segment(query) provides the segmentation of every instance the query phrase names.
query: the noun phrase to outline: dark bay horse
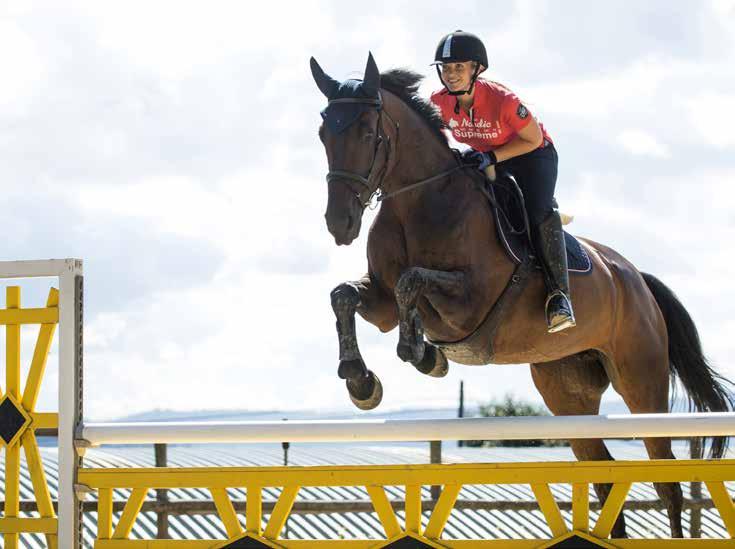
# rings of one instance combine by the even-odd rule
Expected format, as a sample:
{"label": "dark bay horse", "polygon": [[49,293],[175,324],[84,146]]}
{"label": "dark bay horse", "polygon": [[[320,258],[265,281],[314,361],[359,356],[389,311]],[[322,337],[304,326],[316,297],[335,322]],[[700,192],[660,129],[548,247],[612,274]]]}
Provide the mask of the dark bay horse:
{"label": "dark bay horse", "polygon": [[[317,85],[330,101],[319,134],[326,150],[329,168],[326,224],[338,245],[348,245],[359,235],[364,209],[377,192],[384,198],[368,236],[368,273],[358,280],[341,284],[331,293],[340,344],[339,376],[345,380],[352,401],[363,410],[376,407],[383,393],[378,378],[363,364],[355,332],[355,312],[386,333],[399,325],[398,355],[423,373],[439,377],[447,373],[447,357],[464,364],[530,363],[533,380],[549,409],[556,415],[598,414],[602,394],[611,382],[632,413],[668,412],[670,379],[679,378],[694,411],[731,411],[733,401],[725,380],[712,370],[704,358],[694,322],[672,291],[652,275],[642,273],[616,251],[588,239],[580,239],[594,266],[591,275],[570,277],[578,327],[554,334],[547,333],[543,309],[546,292],[540,272],[530,273],[524,289],[508,303],[501,297],[512,284],[517,268],[498,241],[491,208],[480,190],[485,183],[480,171],[461,167],[442,132],[443,122],[431,105],[417,95],[420,75],[399,69],[380,74],[371,55],[363,79],[340,82],[326,75],[312,57],[311,68]],[[682,492],[678,483],[655,486],[668,510],[673,537],[681,537]],[[571,445],[578,460],[612,460],[603,440],[572,440]],[[651,459],[674,459],[669,438],[644,440]],[[714,439],[710,455],[720,457],[725,453],[726,440]],[[613,530],[613,538],[626,536],[622,512]],[[600,501],[605,501],[611,485],[594,485]]]}

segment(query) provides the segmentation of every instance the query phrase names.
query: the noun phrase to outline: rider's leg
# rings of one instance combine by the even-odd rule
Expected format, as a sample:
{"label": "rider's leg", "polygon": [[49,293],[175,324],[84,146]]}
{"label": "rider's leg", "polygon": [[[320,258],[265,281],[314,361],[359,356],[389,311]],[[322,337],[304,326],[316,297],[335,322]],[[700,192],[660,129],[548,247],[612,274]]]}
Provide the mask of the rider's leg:
{"label": "rider's leg", "polygon": [[567,264],[567,258],[561,219],[557,210],[552,210],[542,222],[535,228],[535,246],[545,269],[548,294],[545,307],[548,329],[551,334],[576,325],[571,302]]}
{"label": "rider's leg", "polygon": [[558,157],[553,144],[547,144],[546,146],[501,164],[502,167],[514,175],[523,192],[534,244],[544,271],[547,288],[546,315],[549,332],[555,332],[576,325],[571,304],[564,238],[559,216],[554,206],[554,193],[557,175]]}

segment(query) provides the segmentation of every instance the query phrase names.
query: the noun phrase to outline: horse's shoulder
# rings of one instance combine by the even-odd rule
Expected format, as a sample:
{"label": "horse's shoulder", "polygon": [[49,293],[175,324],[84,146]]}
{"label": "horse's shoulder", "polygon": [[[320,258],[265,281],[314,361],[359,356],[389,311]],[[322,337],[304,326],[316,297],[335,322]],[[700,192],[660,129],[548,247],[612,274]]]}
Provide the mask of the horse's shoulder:
{"label": "horse's shoulder", "polygon": [[367,255],[369,268],[383,271],[406,256],[405,236],[399,218],[391,208],[384,205],[379,210],[369,230],[367,244]]}

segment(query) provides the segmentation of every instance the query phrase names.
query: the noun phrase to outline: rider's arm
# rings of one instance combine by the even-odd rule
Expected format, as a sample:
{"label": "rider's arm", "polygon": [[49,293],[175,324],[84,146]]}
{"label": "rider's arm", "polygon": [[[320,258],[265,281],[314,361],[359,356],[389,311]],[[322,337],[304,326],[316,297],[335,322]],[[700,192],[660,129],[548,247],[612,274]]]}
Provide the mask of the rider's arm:
{"label": "rider's arm", "polygon": [[509,142],[494,150],[498,163],[520,155],[533,151],[541,145],[543,140],[543,135],[540,126],[533,116],[529,114],[528,117],[531,120],[523,128],[517,131],[517,135]]}

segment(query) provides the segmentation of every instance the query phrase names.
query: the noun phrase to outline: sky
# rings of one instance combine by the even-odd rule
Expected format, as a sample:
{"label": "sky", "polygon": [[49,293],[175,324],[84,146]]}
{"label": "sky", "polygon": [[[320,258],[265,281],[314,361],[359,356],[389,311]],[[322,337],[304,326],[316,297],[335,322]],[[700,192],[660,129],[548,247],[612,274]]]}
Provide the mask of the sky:
{"label": "sky", "polygon": [[[655,274],[678,294],[698,325],[706,352],[720,371],[735,378],[734,289],[735,190],[735,2],[595,2],[505,1],[421,2],[378,1],[368,4],[339,1],[267,3],[223,2],[36,2],[0,0],[0,183],[7,236],[0,260],[82,257],[85,271],[85,414],[90,419],[110,419],[149,410],[300,410],[353,413],[343,383],[336,377],[337,341],[328,293],[336,285],[364,274],[367,228],[375,213],[368,212],[360,238],[349,247],[337,247],[325,226],[327,158],[316,134],[325,100],[313,82],[308,65],[312,54],[334,78],[361,77],[369,50],[382,70],[406,66],[427,76],[421,90],[426,97],[440,85],[430,65],[440,36],[459,28],[484,39],[491,62],[487,76],[512,88],[548,128],[560,154],[557,194],[562,209],[576,217],[569,231],[615,247],[641,270]],[[540,403],[526,365],[471,367],[452,364],[446,379],[427,378],[396,357],[397,331],[386,335],[359,319],[358,336],[366,362],[382,379],[385,395],[380,409],[455,406],[461,379],[470,402],[484,402],[510,393]],[[53,407],[56,370],[50,366],[40,406]],[[44,297],[35,285],[25,294],[26,306],[39,306]],[[24,344],[36,336],[24,330]]]}

